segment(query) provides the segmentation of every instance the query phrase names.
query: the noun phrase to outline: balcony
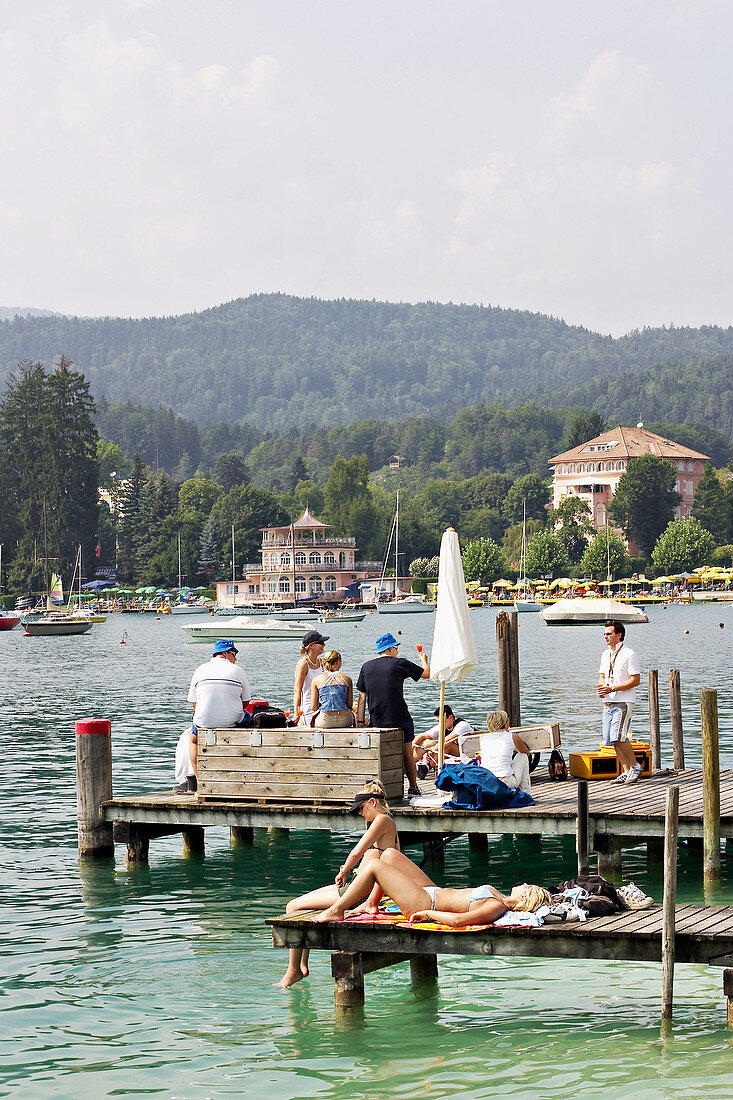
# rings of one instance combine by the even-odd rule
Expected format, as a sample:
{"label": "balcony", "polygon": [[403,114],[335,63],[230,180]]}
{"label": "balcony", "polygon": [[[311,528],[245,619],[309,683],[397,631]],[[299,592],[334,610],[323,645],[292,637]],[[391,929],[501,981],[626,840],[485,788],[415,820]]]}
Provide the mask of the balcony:
{"label": "balcony", "polygon": [[306,539],[296,533],[294,541],[288,536],[262,540],[262,549],[293,548],[299,548],[311,550],[326,547],[356,547],[356,541],[353,537],[313,539]]}

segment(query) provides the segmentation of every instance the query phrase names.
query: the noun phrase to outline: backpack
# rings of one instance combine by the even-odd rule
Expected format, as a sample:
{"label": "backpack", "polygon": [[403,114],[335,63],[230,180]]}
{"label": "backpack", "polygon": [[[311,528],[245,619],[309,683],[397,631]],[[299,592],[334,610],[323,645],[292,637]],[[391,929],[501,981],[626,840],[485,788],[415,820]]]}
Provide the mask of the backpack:
{"label": "backpack", "polygon": [[252,721],[253,728],[285,728],[288,724],[284,711],[278,708],[270,706],[255,710]]}
{"label": "backpack", "polygon": [[549,778],[554,781],[562,781],[568,779],[568,768],[563,755],[559,749],[553,749],[548,760],[548,768]]}

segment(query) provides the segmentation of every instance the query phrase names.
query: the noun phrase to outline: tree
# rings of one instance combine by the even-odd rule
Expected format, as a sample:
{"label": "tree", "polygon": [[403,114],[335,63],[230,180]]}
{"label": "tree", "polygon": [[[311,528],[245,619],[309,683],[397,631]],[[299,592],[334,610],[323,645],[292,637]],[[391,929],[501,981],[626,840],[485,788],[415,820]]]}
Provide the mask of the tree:
{"label": "tree", "polygon": [[[510,567],[518,569],[520,565],[523,528],[522,522],[509,527],[504,534],[502,542],[502,549],[506,560]],[[529,520],[526,524],[526,537],[527,543],[534,537],[546,528],[542,520]]]}
{"label": "tree", "polygon": [[211,479],[202,477],[196,477],[184,481],[179,490],[178,497],[178,512],[196,511],[207,518],[215,502],[222,494],[221,486]]}
{"label": "tree", "polygon": [[620,480],[613,499],[609,507],[609,518],[622,529],[629,540],[633,540],[641,553],[648,557],[659,536],[674,517],[674,511],[682,498],[675,488],[676,472],[671,462],[649,454],[629,459],[627,468]]}
{"label": "tree", "polygon": [[538,578],[550,575],[555,575],[566,572],[569,564],[566,550],[561,540],[552,531],[543,531],[534,536],[527,547],[526,558],[526,572],[529,577]]}
{"label": "tree", "polygon": [[583,555],[593,534],[593,528],[590,509],[586,502],[574,495],[567,495],[559,504],[557,508],[551,511],[551,520],[556,526],[555,532],[564,544],[569,560],[572,564],[577,564]]}
{"label": "tree", "polygon": [[105,440],[99,439],[97,443],[97,462],[99,470],[99,486],[110,490],[114,489],[116,479],[125,479],[130,468],[130,464],[118,444]]}
{"label": "tree", "polygon": [[506,494],[502,508],[503,516],[512,523],[521,522],[526,507],[526,519],[546,519],[547,514],[546,510],[551,498],[549,482],[533,473],[518,478]]}
{"label": "tree", "polygon": [[503,555],[498,545],[491,538],[480,538],[466,542],[462,551],[462,559],[464,574],[467,580],[478,580],[480,584],[487,585],[498,578],[504,570],[506,565]]}
{"label": "tree", "polygon": [[717,546],[723,544],[732,536],[730,507],[731,502],[718,474],[709,463],[706,463],[702,477],[697,486],[691,514],[700,522],[701,526],[711,533]]}
{"label": "tree", "polygon": [[580,566],[583,573],[599,579],[605,579],[609,570],[610,562],[610,579],[629,574],[629,561],[623,541],[616,532],[606,526],[599,529],[591,543],[587,545],[580,562]]}
{"label": "tree", "polygon": [[146,558],[146,550],[149,545],[144,510],[144,492],[149,472],[138,452],[134,457],[131,472],[120,498],[118,540],[118,572],[124,579],[133,580],[144,565]]}
{"label": "tree", "polygon": [[199,561],[201,572],[209,579],[216,573],[221,561],[221,546],[219,533],[215,517],[210,515],[202,530],[199,541]]}
{"label": "tree", "polygon": [[291,491],[295,489],[299,482],[308,480],[308,472],[304,460],[300,454],[295,454],[290,464],[289,480],[288,489]]}
{"label": "tree", "polygon": [[566,428],[565,450],[570,450],[604,433],[607,429],[607,424],[602,414],[596,411],[586,411],[576,414]]}
{"label": "tree", "polygon": [[226,493],[238,486],[249,483],[249,475],[244,461],[238,453],[227,453],[219,456],[216,461],[213,476],[214,481],[218,483]]}
{"label": "tree", "polygon": [[240,485],[219,498],[212,507],[211,516],[219,535],[219,558],[220,562],[231,561],[231,529],[235,526],[235,551],[238,569],[245,562],[253,562],[261,547],[263,528],[287,523],[288,519],[274,495],[267,490],[248,485]]}
{"label": "tree", "polygon": [[715,542],[710,532],[704,529],[696,518],[690,517],[685,519],[672,521],[660,536],[652,552],[652,559],[655,569],[663,573],[678,573],[692,570],[698,566],[709,562],[715,548]]}

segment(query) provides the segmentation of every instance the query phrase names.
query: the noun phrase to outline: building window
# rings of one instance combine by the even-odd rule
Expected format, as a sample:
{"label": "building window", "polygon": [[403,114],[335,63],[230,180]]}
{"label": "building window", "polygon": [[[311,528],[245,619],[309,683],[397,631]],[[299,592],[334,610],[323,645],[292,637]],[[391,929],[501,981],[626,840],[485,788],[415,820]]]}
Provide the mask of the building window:
{"label": "building window", "polygon": [[226,589],[226,594],[229,595],[233,595],[233,585],[231,584],[227,584]]}
{"label": "building window", "polygon": [[605,472],[606,468],[606,463],[604,462],[600,462],[598,466],[598,471],[601,472]]}
{"label": "building window", "polygon": [[596,472],[596,465],[595,463],[592,463],[588,464],[588,472]]}
{"label": "building window", "polygon": [[279,580],[279,584],[278,589],[280,593],[290,593],[290,583],[289,578],[285,576],[281,576]]}
{"label": "building window", "polygon": [[566,475],[568,471],[567,465],[562,465],[560,466],[559,473],[562,475]]}
{"label": "building window", "polygon": [[310,553],[309,558],[309,564],[314,565],[320,565],[322,562],[322,558],[320,553],[315,551]]}
{"label": "building window", "polygon": [[269,594],[273,594],[276,592],[277,582],[273,579],[268,580],[268,590]]}
{"label": "building window", "polygon": [[280,567],[290,566],[290,553],[282,553],[280,556]]}
{"label": "building window", "polygon": [[296,576],[295,581],[295,594],[305,594],[307,590],[306,587],[306,581],[304,576]]}
{"label": "building window", "polygon": [[324,587],[326,592],[335,593],[336,589],[336,580],[335,576],[330,575],[326,577]]}
{"label": "building window", "polygon": [[595,524],[597,528],[605,526],[606,522],[606,508],[604,504],[597,504],[595,511]]}
{"label": "building window", "polygon": [[347,559],[345,552],[341,551],[339,555],[339,567],[343,570],[346,566]]}
{"label": "building window", "polygon": [[622,471],[626,470],[625,469],[625,465],[626,465],[624,461],[619,461],[617,464],[617,470]]}
{"label": "building window", "polygon": [[575,464],[570,464],[569,468],[568,469],[569,474],[575,474],[576,472],[576,468]]}
{"label": "building window", "polygon": [[250,595],[254,595],[256,591],[256,585],[254,584],[249,584],[248,589]]}
{"label": "building window", "polygon": [[692,462],[688,462],[687,465],[687,470],[688,472],[692,472],[694,468]]}
{"label": "building window", "polygon": [[335,554],[331,551],[327,551],[323,557],[323,561],[324,565],[329,566],[334,566],[336,563]]}
{"label": "building window", "polygon": [[585,464],[579,464],[578,469],[578,473],[585,473],[586,469]]}
{"label": "building window", "polygon": [[685,483],[685,496],[692,496],[694,492],[693,482],[686,479]]}
{"label": "building window", "polygon": [[294,564],[297,566],[302,566],[306,565],[306,557],[305,553],[301,551],[296,551],[294,558]]}
{"label": "building window", "polygon": [[322,592],[322,581],[320,577],[314,576],[309,577],[309,589],[311,594],[316,594]]}
{"label": "building window", "polygon": [[680,472],[684,470],[684,462],[678,462],[677,464],[677,468]]}

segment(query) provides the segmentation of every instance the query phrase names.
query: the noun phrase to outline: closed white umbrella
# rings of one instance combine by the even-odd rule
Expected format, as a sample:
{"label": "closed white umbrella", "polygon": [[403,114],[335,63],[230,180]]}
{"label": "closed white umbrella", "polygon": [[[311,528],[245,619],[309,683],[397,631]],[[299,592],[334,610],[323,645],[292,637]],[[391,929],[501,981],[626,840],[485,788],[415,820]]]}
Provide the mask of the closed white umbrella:
{"label": "closed white umbrella", "polygon": [[453,528],[447,528],[442,537],[441,544],[433,643],[430,662],[431,678],[440,682],[439,750],[439,766],[443,765],[445,732],[444,700],[445,696],[445,682],[460,682],[477,667],[478,660],[471,622],[458,537]]}

